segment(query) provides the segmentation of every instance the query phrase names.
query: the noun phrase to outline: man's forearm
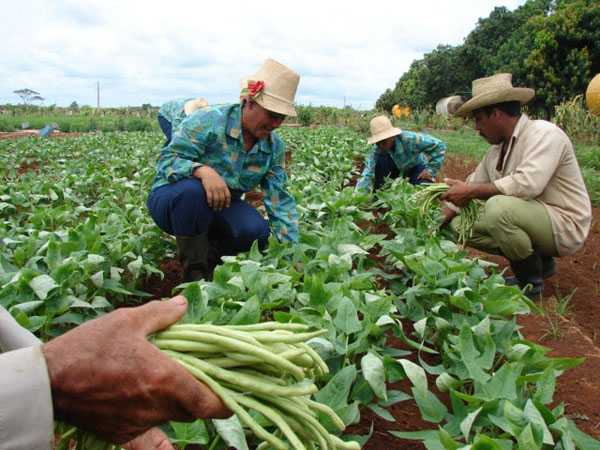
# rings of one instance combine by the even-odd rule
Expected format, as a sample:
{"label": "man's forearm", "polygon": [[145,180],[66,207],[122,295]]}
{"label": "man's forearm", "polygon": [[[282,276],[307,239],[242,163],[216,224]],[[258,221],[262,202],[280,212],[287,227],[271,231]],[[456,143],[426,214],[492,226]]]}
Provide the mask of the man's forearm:
{"label": "man's forearm", "polygon": [[469,195],[471,199],[480,199],[484,200],[501,193],[496,186],[492,183],[468,183],[471,191]]}

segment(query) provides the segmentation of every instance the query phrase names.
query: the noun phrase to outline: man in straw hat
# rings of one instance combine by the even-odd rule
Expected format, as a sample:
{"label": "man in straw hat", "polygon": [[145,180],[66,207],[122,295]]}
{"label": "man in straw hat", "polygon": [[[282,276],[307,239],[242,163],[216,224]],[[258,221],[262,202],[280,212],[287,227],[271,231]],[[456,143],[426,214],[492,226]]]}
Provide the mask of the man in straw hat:
{"label": "man in straw hat", "polygon": [[372,119],[370,123],[371,136],[367,141],[371,146],[362,175],[357,184],[357,190],[369,190],[374,186],[375,190],[380,188],[386,177],[394,179],[400,176],[407,178],[411,184],[419,184],[433,181],[444,160],[446,145],[440,140],[426,134],[403,131],[399,128],[393,127],[391,121],[387,117],[382,115]]}
{"label": "man in straw hat", "polygon": [[195,98],[178,99],[167,102],[162,105],[159,110],[157,120],[162,131],[166,138],[165,146],[168,145],[171,140],[173,130],[177,128],[184,119],[198,109],[203,108],[208,106],[208,102],[203,98],[199,97]]}
{"label": "man in straw hat", "polygon": [[[442,198],[459,208],[472,199],[486,200],[481,216],[474,226],[469,245],[487,252],[504,255],[509,261],[515,277],[508,277],[507,282],[524,288],[528,285],[528,295],[533,298],[541,295],[544,279],[555,273],[554,257],[572,254],[582,246],[589,232],[591,220],[591,204],[571,142],[562,130],[550,122],[530,119],[521,112],[521,105],[533,99],[534,89],[513,87],[511,74],[504,73],[473,81],[473,97],[457,110],[457,116],[473,115],[477,131],[492,145],[483,160],[465,182],[449,179],[445,180],[451,187]],[[444,209],[446,223],[452,220],[459,210],[453,207]]]}
{"label": "man in straw hat", "polygon": [[[256,240],[260,249],[266,247],[271,228],[279,241],[298,241],[298,223],[295,199],[286,190],[287,177],[284,167],[284,144],[274,130],[281,125],[286,116],[297,116],[293,103],[299,80],[298,74],[276,61],[269,58],[255,74],[246,78],[239,103],[201,108],[185,118],[174,132],[172,141],[161,151],[157,165],[157,173],[147,202],[152,218],[163,231],[176,236],[179,257],[184,267],[184,277],[186,281],[211,278],[214,267],[221,255],[232,255],[249,250]],[[242,194],[255,188],[260,186],[264,194],[264,203],[269,219],[269,223],[252,207],[241,199]]]}

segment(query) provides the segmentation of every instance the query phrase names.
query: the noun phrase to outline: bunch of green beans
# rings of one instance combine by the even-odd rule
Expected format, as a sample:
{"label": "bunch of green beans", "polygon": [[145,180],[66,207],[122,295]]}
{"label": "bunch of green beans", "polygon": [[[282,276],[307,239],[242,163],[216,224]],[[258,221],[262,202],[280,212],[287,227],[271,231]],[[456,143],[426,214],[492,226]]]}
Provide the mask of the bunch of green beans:
{"label": "bunch of green beans", "polygon": [[[192,374],[215,392],[229,409],[236,414],[242,424],[252,432],[261,442],[257,449],[332,450],[358,450],[361,446],[355,442],[346,442],[328,432],[318,419],[319,413],[326,415],[341,432],[346,426],[331,408],[309,398],[318,390],[310,378],[328,373],[328,367],[320,357],[305,341],[324,334],[325,330],[309,332],[309,327],[302,324],[266,322],[253,325],[221,326],[202,324],[188,324],[174,325],[154,337],[153,343],[169,356],[181,364]],[[274,431],[269,431],[252,417],[249,410],[259,413],[270,422]]]}
{"label": "bunch of green beans", "polygon": [[[474,224],[479,218],[482,202],[478,200],[471,200],[467,205],[461,208],[461,220],[457,223],[458,243],[464,246],[471,237]],[[421,214],[426,215],[432,209],[434,202],[438,201],[442,194],[448,190],[450,186],[444,183],[433,183],[427,185],[417,192],[417,200],[421,203],[420,210]]]}

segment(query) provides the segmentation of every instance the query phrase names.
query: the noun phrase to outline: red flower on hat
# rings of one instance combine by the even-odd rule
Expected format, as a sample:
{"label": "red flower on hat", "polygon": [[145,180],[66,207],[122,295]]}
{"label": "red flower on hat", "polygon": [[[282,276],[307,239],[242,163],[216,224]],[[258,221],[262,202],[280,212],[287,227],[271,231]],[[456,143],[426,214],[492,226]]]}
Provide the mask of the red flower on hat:
{"label": "red flower on hat", "polygon": [[253,98],[260,94],[264,89],[265,88],[265,84],[263,80],[259,80],[257,81],[249,81],[248,84],[248,92],[249,96]]}

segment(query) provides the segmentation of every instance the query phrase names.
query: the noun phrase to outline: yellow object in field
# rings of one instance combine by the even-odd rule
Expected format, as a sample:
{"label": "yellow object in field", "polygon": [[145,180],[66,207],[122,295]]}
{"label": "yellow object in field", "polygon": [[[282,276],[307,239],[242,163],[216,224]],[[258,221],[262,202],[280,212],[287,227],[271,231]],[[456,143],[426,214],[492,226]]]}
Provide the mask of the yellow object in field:
{"label": "yellow object in field", "polygon": [[408,106],[402,106],[397,104],[393,106],[392,111],[393,116],[397,119],[410,117],[411,113],[411,108]]}
{"label": "yellow object in field", "polygon": [[594,114],[600,116],[600,72],[592,79],[588,86],[586,93],[586,103],[589,110]]}

